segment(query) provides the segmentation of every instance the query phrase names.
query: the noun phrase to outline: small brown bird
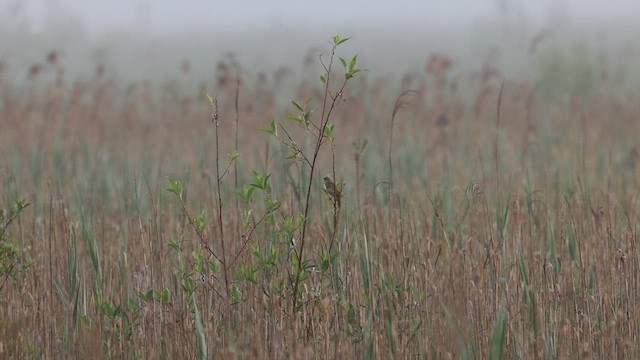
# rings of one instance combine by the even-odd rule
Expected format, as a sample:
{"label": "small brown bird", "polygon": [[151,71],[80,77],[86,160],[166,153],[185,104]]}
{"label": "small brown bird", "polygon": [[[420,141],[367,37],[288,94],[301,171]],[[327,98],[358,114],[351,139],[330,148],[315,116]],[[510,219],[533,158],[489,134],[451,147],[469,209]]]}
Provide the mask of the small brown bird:
{"label": "small brown bird", "polygon": [[331,178],[327,176],[325,177],[324,178],[325,186],[327,194],[330,196],[332,201],[337,205],[337,208],[340,208],[341,204],[341,199],[342,195],[340,190],[331,179]]}

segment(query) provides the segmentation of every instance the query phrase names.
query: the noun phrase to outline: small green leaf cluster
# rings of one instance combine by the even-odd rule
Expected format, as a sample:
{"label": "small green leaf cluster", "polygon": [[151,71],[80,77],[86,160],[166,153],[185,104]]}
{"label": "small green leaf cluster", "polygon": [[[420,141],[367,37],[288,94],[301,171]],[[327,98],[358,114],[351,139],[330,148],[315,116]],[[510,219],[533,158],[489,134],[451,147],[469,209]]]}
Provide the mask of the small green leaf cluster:
{"label": "small green leaf cluster", "polygon": [[184,183],[178,180],[172,179],[174,178],[168,177],[169,183],[169,187],[166,189],[170,192],[176,195],[181,200],[182,200],[185,187]]}
{"label": "small green leaf cluster", "polygon": [[287,119],[297,122],[302,125],[308,127],[310,123],[310,119],[315,110],[313,109],[307,111],[307,107],[312,98],[308,98],[303,104],[299,104],[299,103],[293,100],[291,102],[295,109],[299,111],[299,114],[295,115],[287,115]]}
{"label": "small green leaf cluster", "polygon": [[345,78],[347,79],[351,79],[354,75],[358,73],[366,70],[356,68],[357,59],[357,55],[355,55],[348,63],[345,59],[341,57],[339,58],[341,62],[343,65],[345,73]]}
{"label": "small green leaf cluster", "polygon": [[4,287],[9,280],[15,282],[19,274],[28,269],[31,265],[31,261],[23,257],[20,250],[6,235],[7,230],[29,204],[23,199],[16,199],[8,210],[0,209],[0,290]]}
{"label": "small green leaf cluster", "polygon": [[[140,326],[142,317],[140,311],[143,305],[134,298],[131,298],[124,306],[106,301],[104,301],[100,304],[99,308],[102,314],[105,318],[104,322],[108,329],[113,332],[114,337],[116,341],[133,341],[137,330]],[[109,348],[113,345],[108,343],[105,345],[109,353],[115,350]]]}

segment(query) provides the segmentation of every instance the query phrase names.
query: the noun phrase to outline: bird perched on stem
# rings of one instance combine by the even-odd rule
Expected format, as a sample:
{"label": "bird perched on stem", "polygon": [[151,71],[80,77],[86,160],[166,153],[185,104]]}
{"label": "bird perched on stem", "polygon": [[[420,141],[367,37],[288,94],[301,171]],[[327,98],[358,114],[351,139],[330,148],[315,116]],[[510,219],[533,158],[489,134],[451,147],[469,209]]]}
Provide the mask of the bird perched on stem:
{"label": "bird perched on stem", "polygon": [[330,177],[326,176],[325,178],[324,176],[325,189],[327,193],[330,197],[332,201],[336,206],[338,208],[340,208],[341,204],[341,199],[342,195],[341,191],[331,179]]}

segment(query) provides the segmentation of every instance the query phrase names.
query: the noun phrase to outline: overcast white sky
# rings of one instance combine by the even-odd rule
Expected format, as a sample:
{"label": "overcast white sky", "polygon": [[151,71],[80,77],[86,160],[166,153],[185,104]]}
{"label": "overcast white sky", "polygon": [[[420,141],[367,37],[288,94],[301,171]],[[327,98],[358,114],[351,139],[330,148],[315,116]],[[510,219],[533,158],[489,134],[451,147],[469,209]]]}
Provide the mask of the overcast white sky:
{"label": "overcast white sky", "polygon": [[293,27],[326,26],[393,26],[399,24],[423,24],[427,22],[433,25],[464,24],[473,19],[494,16],[506,6],[508,11],[526,12],[528,17],[544,19],[557,12],[582,21],[593,21],[617,19],[640,20],[640,0],[617,0],[613,2],[590,0],[550,0],[522,1],[496,0],[440,0],[323,0],[319,1],[301,0],[187,0],[180,1],[150,0],[1,0],[5,9],[21,5],[23,12],[28,13],[36,28],[41,27],[48,14],[67,12],[76,15],[85,21],[90,32],[95,33],[116,29],[126,29],[143,30],[156,33],[166,31],[176,32],[207,31],[235,28],[271,28],[281,26]]}
{"label": "overcast white sky", "polygon": [[[236,54],[244,66],[268,70],[285,64],[300,63],[309,50],[326,44],[329,35],[353,36],[357,41],[351,42],[343,49],[349,53],[356,53],[372,74],[420,69],[429,53],[440,52],[452,56],[458,65],[480,66],[488,59],[505,70],[511,68],[513,73],[520,73],[528,67],[526,50],[530,40],[542,31],[551,30],[555,38],[566,29],[572,39],[586,39],[606,49],[618,46],[630,60],[636,52],[623,49],[638,46],[634,34],[640,31],[640,0],[420,0],[76,0],[0,0],[0,28],[10,29],[17,25],[22,31],[0,33],[0,60],[5,59],[20,75],[26,71],[19,68],[41,60],[52,49],[60,50],[71,74],[90,74],[96,61],[109,63],[113,69],[127,68],[129,77],[156,77],[178,67],[182,60],[190,60],[195,73],[211,73],[216,61],[229,52]],[[603,29],[616,27],[615,34],[608,36]],[[616,44],[611,40],[628,37]]]}

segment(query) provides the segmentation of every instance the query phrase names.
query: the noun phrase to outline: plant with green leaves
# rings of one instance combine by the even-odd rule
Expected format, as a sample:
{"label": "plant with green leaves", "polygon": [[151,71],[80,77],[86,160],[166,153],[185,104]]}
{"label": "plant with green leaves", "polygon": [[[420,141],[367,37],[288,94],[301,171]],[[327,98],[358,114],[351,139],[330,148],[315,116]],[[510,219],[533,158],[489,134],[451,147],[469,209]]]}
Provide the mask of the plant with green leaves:
{"label": "plant with green leaves", "polygon": [[7,236],[7,231],[10,226],[19,216],[29,204],[23,199],[16,199],[8,210],[0,209],[0,290],[2,290],[8,281],[16,281],[18,275],[27,269],[31,266],[31,261],[23,257],[19,248]]}
{"label": "plant with green leaves", "polygon": [[[269,134],[283,144],[290,150],[290,155],[285,159],[302,162],[309,170],[306,180],[306,192],[299,227],[299,240],[292,251],[293,259],[292,279],[293,295],[293,311],[297,311],[300,284],[308,277],[311,264],[305,257],[305,248],[307,240],[308,222],[312,199],[311,195],[317,170],[317,162],[324,144],[330,143],[332,153],[332,178],[336,180],[335,159],[335,145],[334,138],[335,126],[332,115],[336,106],[342,98],[347,84],[357,74],[365,70],[357,68],[357,55],[348,60],[341,57],[337,57],[344,68],[344,80],[339,81],[336,88],[332,90],[333,80],[333,68],[336,57],[336,49],[350,39],[333,36],[331,52],[327,64],[320,58],[324,71],[320,78],[324,90],[319,119],[314,119],[315,109],[309,109],[310,99],[303,102],[292,101],[291,103],[297,112],[286,117],[305,129],[313,144],[311,152],[306,152],[290,134],[286,126],[274,120],[267,127],[259,130]],[[334,184],[329,177],[324,183],[329,187],[325,189],[330,199],[334,209],[333,213],[334,221],[330,242],[328,248],[323,257],[323,268],[327,267],[325,262],[335,260],[332,251],[336,236],[341,205],[339,193],[344,184]]]}
{"label": "plant with green leaves", "polygon": [[[266,295],[285,298],[290,294],[294,313],[300,310],[301,285],[315,273],[316,262],[305,255],[308,220],[312,206],[312,192],[318,172],[318,161],[322,149],[331,146],[332,168],[324,189],[326,197],[333,208],[333,226],[329,243],[318,252],[318,266],[321,277],[319,283],[308,287],[313,294],[322,294],[322,281],[331,270],[338,257],[333,250],[342,202],[340,201],[344,184],[330,179],[337,179],[335,165],[335,128],[332,113],[342,98],[347,83],[363,70],[357,67],[357,56],[347,59],[336,57],[336,49],[348,40],[335,35],[332,39],[331,55],[326,63],[320,58],[324,71],[320,78],[325,91],[320,110],[311,109],[311,99],[302,102],[291,101],[295,113],[286,117],[305,130],[307,135],[303,141],[312,144],[311,150],[305,150],[295,138],[289,128],[275,120],[259,131],[267,133],[284,145],[288,152],[285,163],[296,162],[307,172],[299,180],[299,210],[286,210],[282,205],[286,202],[272,188],[271,172],[263,171],[253,171],[252,181],[236,189],[239,205],[237,210],[239,215],[238,227],[240,244],[230,248],[224,233],[235,233],[221,220],[224,213],[221,191],[221,183],[239,157],[238,151],[231,152],[225,165],[221,164],[218,145],[218,119],[216,98],[208,96],[212,111],[212,121],[216,128],[215,169],[217,234],[207,234],[207,222],[204,212],[197,217],[189,210],[184,197],[186,186],[184,182],[170,178],[167,190],[177,196],[183,214],[199,240],[200,246],[189,258],[182,256],[182,240],[171,239],[168,245],[176,255],[178,280],[184,293],[185,300],[191,299],[190,312],[197,318],[199,314],[195,304],[201,284],[196,279],[199,273],[205,282],[205,273],[218,275],[218,269],[224,282],[224,291],[213,290],[226,301],[226,320],[231,320],[231,308],[247,300],[242,297],[246,287],[259,286]],[[333,68],[338,58],[345,73],[341,81],[335,80]],[[203,332],[198,328],[198,338],[201,356],[206,354],[206,343]],[[238,263],[242,255],[248,250],[256,263]],[[258,229],[269,241],[265,244],[253,244]],[[209,240],[213,236],[219,243],[214,246]],[[144,299],[151,300],[152,292],[144,294]],[[183,234],[178,234],[178,238],[182,239]]]}

